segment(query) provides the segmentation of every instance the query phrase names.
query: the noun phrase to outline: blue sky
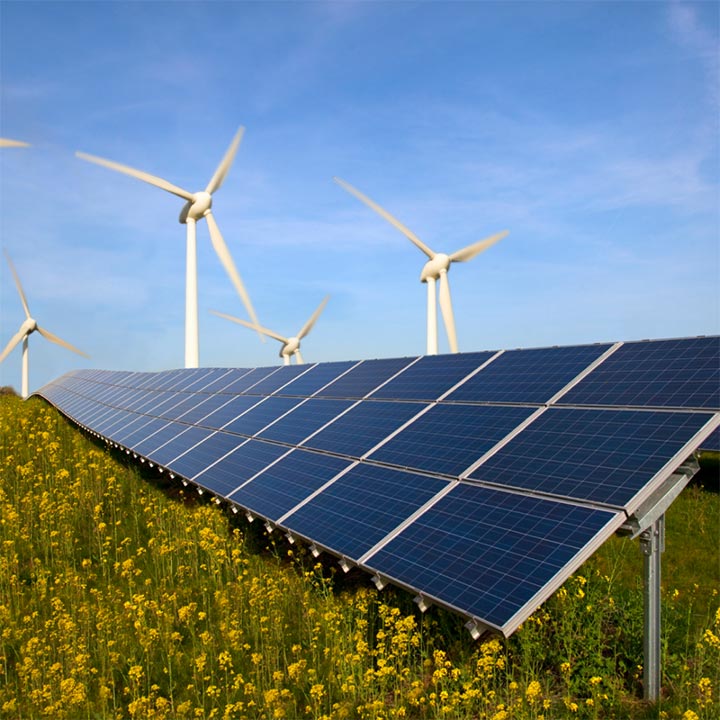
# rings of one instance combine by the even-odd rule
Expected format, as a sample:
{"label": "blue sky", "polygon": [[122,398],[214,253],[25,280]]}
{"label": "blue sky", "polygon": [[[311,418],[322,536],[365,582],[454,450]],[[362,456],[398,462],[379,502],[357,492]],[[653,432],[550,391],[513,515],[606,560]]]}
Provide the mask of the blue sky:
{"label": "blue sky", "polygon": [[[34,335],[30,338],[31,390],[74,368],[160,370],[183,365],[185,228],[176,221],[183,201],[149,185],[75,158],[77,149],[140,168],[193,191],[204,188],[240,124],[248,129],[233,166],[212,207],[263,324],[284,335],[296,333],[326,293],[331,301],[302,348],[307,361],[415,355],[425,352],[425,287],[418,280],[425,257],[398,231],[331,181],[338,174],[387,208],[435,250],[450,252],[506,228],[510,236],[470,262],[453,266],[450,276],[461,351],[713,334],[720,330],[718,59],[719,10],[716,3],[518,2],[36,3],[4,1],[0,6],[0,136],[29,141],[30,149],[0,149],[0,235],[19,272],[38,323],[92,355],[87,361]],[[203,366],[254,366],[278,363],[279,344],[210,314],[210,308],[246,318],[246,313],[211,248],[205,222],[198,226],[200,361]],[[0,346],[8,343],[24,316],[4,258],[0,272]],[[0,365],[0,384],[20,385],[20,348]]]}

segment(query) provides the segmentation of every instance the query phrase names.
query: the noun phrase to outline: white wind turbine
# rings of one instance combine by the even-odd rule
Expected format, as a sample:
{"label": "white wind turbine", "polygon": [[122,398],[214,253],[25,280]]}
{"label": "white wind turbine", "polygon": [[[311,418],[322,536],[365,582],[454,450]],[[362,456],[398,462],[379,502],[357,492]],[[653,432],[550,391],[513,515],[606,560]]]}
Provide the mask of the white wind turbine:
{"label": "white wind turbine", "polygon": [[300,352],[300,345],[302,338],[308,335],[324,308],[330,297],[326,296],[296,336],[289,337],[285,337],[271,330],[267,329],[230,315],[215,311],[210,311],[215,315],[248,327],[281,342],[282,346],[279,355],[282,358],[285,365],[289,365],[292,356],[294,355],[296,364],[303,364],[304,361]]}
{"label": "white wind turbine", "polygon": [[11,271],[22,303],[26,318],[21,325],[19,330],[11,339],[0,356],[0,364],[22,340],[22,382],[21,393],[23,398],[28,397],[28,377],[29,373],[28,340],[29,335],[36,331],[48,340],[87,358],[89,356],[65,341],[38,325],[37,321],[31,316],[26,298],[18,276],[9,255],[5,252],[6,258]]}
{"label": "white wind turbine", "polygon": [[196,222],[204,217],[207,221],[211,241],[214,249],[252,319],[257,326],[257,318],[250,299],[211,211],[213,193],[220,188],[232,164],[245,129],[240,127],[205,190],[194,192],[188,191],[150,174],[106,159],[80,152],[75,154],[82,159],[101,165],[144,181],[182,198],[186,201],[179,218],[179,223],[187,225],[186,280],[185,368],[199,367],[198,317],[197,253]]}
{"label": "white wind turbine", "polygon": [[348,183],[335,176],[334,180],[341,186],[375,211],[400,231],[428,257],[428,262],[423,267],[420,278],[428,286],[427,315],[427,355],[436,355],[438,351],[436,292],[436,280],[440,282],[439,302],[451,352],[458,353],[458,348],[448,275],[451,263],[468,261],[506,236],[509,231],[504,231],[468,246],[449,255],[435,252],[420,240],[413,232],[380,206]]}

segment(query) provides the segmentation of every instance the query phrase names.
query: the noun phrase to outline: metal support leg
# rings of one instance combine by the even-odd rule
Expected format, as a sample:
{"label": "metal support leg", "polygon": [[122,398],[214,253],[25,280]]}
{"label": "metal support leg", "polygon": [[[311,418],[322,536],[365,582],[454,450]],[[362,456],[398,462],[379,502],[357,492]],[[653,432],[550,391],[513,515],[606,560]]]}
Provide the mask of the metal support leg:
{"label": "metal support leg", "polygon": [[644,557],[644,699],[651,702],[657,702],[660,695],[661,673],[661,555],[664,550],[664,515],[660,515],[640,536],[641,549]]}

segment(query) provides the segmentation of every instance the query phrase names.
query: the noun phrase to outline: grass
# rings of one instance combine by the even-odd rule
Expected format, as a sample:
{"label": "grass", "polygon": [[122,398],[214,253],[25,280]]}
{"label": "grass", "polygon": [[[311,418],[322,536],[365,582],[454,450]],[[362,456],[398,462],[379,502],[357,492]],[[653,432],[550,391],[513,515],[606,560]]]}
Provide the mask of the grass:
{"label": "grass", "polygon": [[408,594],[389,588],[379,593],[364,575],[335,573],[334,561],[315,562],[302,548],[285,544],[283,539],[171,484],[161,475],[144,474],[83,436],[43,401],[0,396],[0,718],[360,718],[538,719],[573,718],[716,718],[720,696],[720,562],[720,496],[697,487],[687,488],[667,513],[667,550],[663,559],[663,697],[656,707],[642,702],[642,559],[637,542],[613,538],[507,641],[491,637],[473,643],[460,618],[435,607],[420,616]]}

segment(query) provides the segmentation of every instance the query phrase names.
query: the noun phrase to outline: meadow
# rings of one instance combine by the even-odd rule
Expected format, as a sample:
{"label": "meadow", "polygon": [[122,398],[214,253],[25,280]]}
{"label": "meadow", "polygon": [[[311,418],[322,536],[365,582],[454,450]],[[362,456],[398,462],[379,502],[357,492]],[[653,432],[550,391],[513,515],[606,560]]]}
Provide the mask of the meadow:
{"label": "meadow", "polygon": [[344,575],[330,557],[316,560],[303,549],[193,492],[142,465],[141,469],[88,439],[42,400],[0,396],[0,718],[185,718],[442,719],[671,718],[710,720],[720,715],[720,494],[690,485],[667,513],[667,548],[663,558],[663,694],[653,707],[642,701],[642,556],[637,542],[614,537],[508,640],[490,635],[473,642],[460,617],[433,607],[421,615],[408,594],[390,587],[380,592],[359,571]]}

